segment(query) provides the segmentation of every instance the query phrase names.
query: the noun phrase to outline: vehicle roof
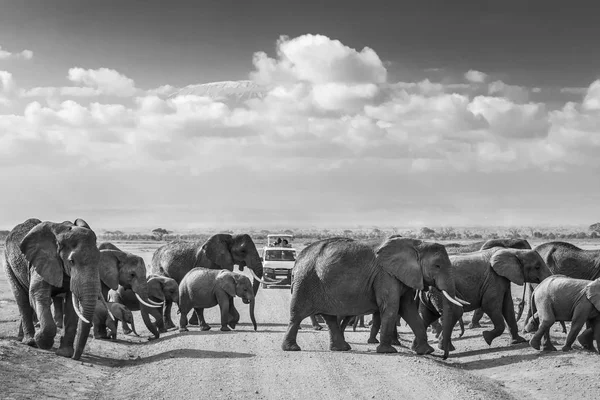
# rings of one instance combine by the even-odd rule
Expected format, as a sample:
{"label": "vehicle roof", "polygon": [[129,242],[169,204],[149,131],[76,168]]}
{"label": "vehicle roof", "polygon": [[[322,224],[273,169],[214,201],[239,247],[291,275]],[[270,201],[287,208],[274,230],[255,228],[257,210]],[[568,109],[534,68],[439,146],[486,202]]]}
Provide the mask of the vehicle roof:
{"label": "vehicle roof", "polygon": [[283,234],[268,234],[267,237],[293,237],[293,234],[285,234],[281,233]]}
{"label": "vehicle roof", "polygon": [[296,248],[290,247],[279,247],[265,246],[265,249],[268,250],[296,250]]}

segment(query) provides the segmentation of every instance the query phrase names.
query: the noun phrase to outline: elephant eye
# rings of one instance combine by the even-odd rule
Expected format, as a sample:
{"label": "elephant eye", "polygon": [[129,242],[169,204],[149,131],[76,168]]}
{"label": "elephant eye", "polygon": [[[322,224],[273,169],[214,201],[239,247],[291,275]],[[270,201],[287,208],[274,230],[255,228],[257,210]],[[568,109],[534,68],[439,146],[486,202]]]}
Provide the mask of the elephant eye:
{"label": "elephant eye", "polygon": [[134,273],[130,273],[130,277],[133,277],[131,278],[135,277],[136,274]]}

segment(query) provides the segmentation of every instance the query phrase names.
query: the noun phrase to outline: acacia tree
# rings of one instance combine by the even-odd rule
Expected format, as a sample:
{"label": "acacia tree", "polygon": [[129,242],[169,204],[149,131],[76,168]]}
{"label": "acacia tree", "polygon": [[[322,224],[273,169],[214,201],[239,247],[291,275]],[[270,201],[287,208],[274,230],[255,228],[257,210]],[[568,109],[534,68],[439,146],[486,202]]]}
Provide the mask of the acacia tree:
{"label": "acacia tree", "polygon": [[172,233],[172,232],[167,230],[163,228],[157,228],[151,231],[156,240],[162,240],[165,234],[166,235]]}

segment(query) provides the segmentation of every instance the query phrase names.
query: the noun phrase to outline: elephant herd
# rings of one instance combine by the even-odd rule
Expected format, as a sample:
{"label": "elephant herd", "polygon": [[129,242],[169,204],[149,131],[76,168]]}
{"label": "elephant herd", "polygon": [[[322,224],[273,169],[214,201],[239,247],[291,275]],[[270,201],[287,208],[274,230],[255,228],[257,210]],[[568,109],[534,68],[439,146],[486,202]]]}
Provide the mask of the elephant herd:
{"label": "elephant herd", "polygon": [[[222,330],[234,329],[240,317],[233,303],[233,297],[240,296],[250,307],[250,314],[256,331],[254,312],[254,297],[261,283],[277,283],[263,280],[262,261],[250,235],[215,234],[205,242],[174,241],[159,248],[153,256],[151,274],[147,276],[147,269],[143,259],[139,256],[123,251],[111,243],[98,244],[96,234],[83,219],[59,223],[29,219],[12,229],[6,239],[5,256],[5,272],[17,304],[20,319],[17,337],[22,343],[44,349],[52,349],[58,328],[63,328],[56,354],[78,360],[82,356],[92,325],[94,338],[116,338],[118,320],[122,322],[123,331],[136,333],[131,311],[140,311],[143,321],[155,338],[175,326],[171,319],[171,304],[178,303],[180,310],[195,310],[191,323],[199,323],[204,331],[210,328],[203,319],[203,309],[219,304],[222,312]],[[245,275],[232,272],[235,265],[248,268],[256,282],[252,282]],[[186,330],[188,312],[181,312],[180,331]],[[204,275],[194,272],[214,270]]]}
{"label": "elephant herd", "polygon": [[[462,323],[463,312],[474,311],[470,326],[477,326],[484,312],[490,319],[493,327],[482,334],[488,345],[508,327],[512,345],[527,341],[519,333],[517,325],[529,292],[526,332],[535,332],[529,343],[535,349],[554,350],[548,331],[555,322],[572,321],[563,351],[569,350],[576,338],[585,349],[595,350],[593,340],[600,349],[600,251],[582,250],[572,244],[560,242],[545,243],[533,249],[525,239],[496,239],[469,245],[445,245],[393,235],[384,239],[362,241],[338,236],[313,242],[301,251],[292,272],[289,324],[281,346],[284,351],[298,351],[297,334],[302,320],[320,315],[328,325],[331,351],[345,351],[351,349],[343,333],[350,318],[373,314],[369,343],[378,343],[377,353],[394,353],[399,343],[396,326],[399,318],[404,319],[415,335],[411,348],[418,354],[429,354],[435,350],[428,344],[427,329],[431,326],[438,330],[444,359],[454,350],[450,335],[457,322]],[[59,223],[29,219],[13,228],[6,240],[5,271],[20,313],[18,338],[25,344],[43,349],[52,349],[58,329],[63,328],[57,355],[80,359],[93,326],[93,337],[115,339],[119,320],[124,332],[137,334],[131,311],[139,311],[146,326],[155,338],[175,325],[171,318],[173,302],[179,306],[179,332],[187,331],[189,311],[194,311],[189,323],[199,325],[201,330],[211,329],[204,319],[204,309],[220,305],[222,332],[235,327],[241,317],[232,300],[237,296],[248,306],[253,327],[257,329],[254,313],[256,295],[261,283],[277,284],[263,276],[262,260],[251,237],[247,235],[216,234],[204,242],[173,241],[157,249],[153,256],[149,275],[143,258],[122,250],[110,243],[98,243],[94,232],[83,219]],[[525,285],[516,317],[510,284]],[[247,267],[253,279],[232,270],[235,264],[242,270]]]}

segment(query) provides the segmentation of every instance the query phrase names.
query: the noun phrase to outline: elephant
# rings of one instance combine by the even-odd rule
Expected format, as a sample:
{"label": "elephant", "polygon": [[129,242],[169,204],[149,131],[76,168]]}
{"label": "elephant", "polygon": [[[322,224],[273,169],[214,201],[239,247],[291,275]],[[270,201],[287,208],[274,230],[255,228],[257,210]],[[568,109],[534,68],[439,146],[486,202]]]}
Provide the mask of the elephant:
{"label": "elephant", "polygon": [[[435,350],[428,345],[424,327],[416,308],[412,303],[414,290],[422,290],[431,286],[438,287],[447,296],[446,309],[451,315],[450,301],[462,306],[454,297],[455,288],[450,261],[443,245],[399,237],[389,237],[382,241],[361,241],[338,237],[316,241],[302,250],[295,263],[291,287],[290,320],[281,348],[285,351],[301,351],[297,341],[298,328],[302,320],[314,314],[321,314],[328,325],[330,338],[330,351],[346,351],[352,349],[346,341],[338,323],[338,315],[343,317],[371,313],[380,313],[382,322],[381,341],[377,348],[377,353],[393,353],[398,351],[391,345],[391,337],[398,313],[408,322],[415,335],[413,347],[417,354],[429,354]],[[444,327],[449,333],[452,327],[450,317]],[[444,359],[448,356],[449,349],[444,345]]]}
{"label": "elephant", "polygon": [[[146,267],[143,259],[136,255],[121,250],[113,244],[108,242],[103,242],[97,247],[100,251],[99,274],[100,272],[102,298],[108,301],[108,291],[112,289],[116,290],[120,285],[126,288],[131,288],[139,301],[145,305],[145,309],[144,313],[149,313],[152,308],[162,308],[162,303],[156,302],[149,298],[149,293],[146,275]],[[63,303],[60,298],[54,298],[55,319],[61,319]],[[158,332],[151,331],[158,337]]]}
{"label": "elephant", "polygon": [[[492,330],[483,332],[484,339],[488,345],[505,331],[505,319],[512,337],[511,344],[526,342],[524,338],[519,335],[516,320],[511,292],[511,282],[521,286],[526,282],[538,283],[550,276],[551,272],[537,252],[529,250],[495,247],[494,248],[471,253],[450,256],[452,265],[457,295],[466,300],[469,304],[464,307],[465,312],[480,308],[490,317],[494,326]],[[433,287],[429,297],[421,296],[419,310],[426,328],[446,311],[440,310],[438,303],[442,295]],[[447,319],[444,315],[443,324]]]}
{"label": "elephant", "polygon": [[[491,239],[484,242],[478,250],[483,250],[490,249],[494,247],[498,247],[530,250],[532,248],[528,241],[524,239],[500,238],[496,239]],[[478,309],[473,312],[469,328],[480,328],[481,326],[479,322],[483,316],[483,309]],[[518,321],[522,313],[525,303],[525,298],[527,287],[525,284],[523,290],[523,295],[521,296],[521,300],[518,305],[518,311],[516,319]]]}
{"label": "elephant", "polygon": [[[172,278],[179,284],[188,271],[196,267],[220,270],[225,269],[233,272],[234,263],[238,265],[240,270],[247,266],[254,279],[253,292],[255,296],[261,283],[276,284],[280,282],[263,279],[263,267],[261,259],[254,243],[248,234],[233,235],[225,234],[214,234],[205,243],[176,240],[158,248],[155,252],[152,259],[152,273]],[[193,325],[199,324],[206,328],[203,315],[193,315],[189,323]],[[232,301],[229,306],[231,315],[238,314]],[[165,315],[165,321],[171,318]],[[168,304],[165,310],[170,308]]]}
{"label": "elephant", "polygon": [[[584,250],[570,243],[558,241],[549,242],[536,246],[534,250],[539,253],[542,258],[546,263],[553,274],[558,274],[577,279],[593,280],[600,277],[600,250]],[[525,323],[525,327],[532,315],[531,307],[528,307]],[[533,293],[532,285],[528,285],[529,289],[529,293]],[[566,333],[566,329],[562,321],[564,333]]]}
{"label": "elephant", "polygon": [[[84,220],[78,218],[72,223],[68,221],[58,223],[31,218],[14,227],[6,239],[5,258],[5,271],[18,307],[21,318],[18,337],[23,343],[43,349],[49,349],[53,346],[57,328],[51,312],[52,298],[62,293],[67,294],[64,306],[64,327],[57,355],[79,360],[84,350],[89,334],[97,300],[100,292],[100,275],[99,270],[100,252],[97,247],[96,234]],[[33,317],[34,312],[41,323],[39,331],[35,332]]]}
{"label": "elephant", "polygon": [[[109,338],[115,340],[117,334],[118,322],[121,321],[123,325],[123,332],[126,334],[133,332],[137,337],[138,335],[135,329],[133,314],[126,306],[115,302],[97,302],[93,323],[94,327],[94,338],[101,339]],[[128,329],[127,324],[131,324],[131,330]],[[106,332],[108,327],[110,334]]]}
{"label": "elephant", "polygon": [[168,329],[176,327],[172,320],[171,313],[172,303],[179,304],[179,285],[174,279],[159,275],[151,275],[148,277],[149,297],[152,301],[156,300],[165,303],[164,315],[163,319],[163,313],[159,313],[156,315],[152,314],[155,319],[156,319],[159,332],[167,332]]}
{"label": "elephant", "polygon": [[109,314],[109,309],[102,301],[97,301],[94,316],[92,321],[93,327],[93,337],[96,339],[105,339],[110,338],[114,341],[116,339],[117,329],[117,323],[112,311]]}
{"label": "elephant", "polygon": [[[550,340],[550,327],[557,321],[572,321],[571,326],[564,345],[561,351],[571,351],[574,340],[586,322],[592,328],[585,331],[578,339],[585,349],[594,350],[593,340],[595,340],[600,352],[600,278],[593,280],[577,279],[568,277],[564,275],[553,275],[539,284],[534,291],[532,297],[532,311],[535,315],[537,308],[537,315],[539,319],[539,327],[529,342],[534,349],[540,350],[540,345],[543,345],[543,350],[556,351]],[[546,340],[542,343],[542,336]]]}
{"label": "elephant", "polygon": [[490,239],[467,244],[461,244],[453,243],[445,244],[445,246],[449,255],[469,253],[492,248],[495,247],[514,248],[521,249],[532,249],[528,241],[524,239],[504,238],[497,238],[495,239]]}
{"label": "elephant", "polygon": [[249,304],[251,321],[256,332],[257,326],[254,313],[255,298],[251,281],[246,275],[226,270],[214,270],[198,267],[189,271],[182,280],[179,286],[180,332],[188,331],[187,326],[187,315],[192,308],[201,316],[203,308],[210,308],[219,305],[221,313],[221,331],[231,331],[230,326],[234,329],[239,320],[239,314],[230,317],[230,304],[235,296],[239,296],[245,304]]}

